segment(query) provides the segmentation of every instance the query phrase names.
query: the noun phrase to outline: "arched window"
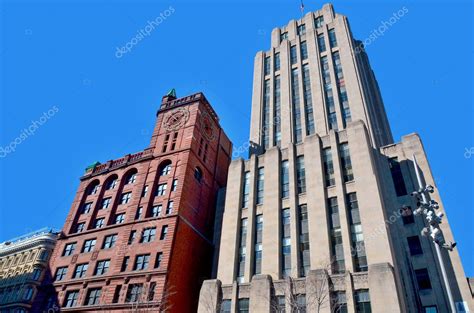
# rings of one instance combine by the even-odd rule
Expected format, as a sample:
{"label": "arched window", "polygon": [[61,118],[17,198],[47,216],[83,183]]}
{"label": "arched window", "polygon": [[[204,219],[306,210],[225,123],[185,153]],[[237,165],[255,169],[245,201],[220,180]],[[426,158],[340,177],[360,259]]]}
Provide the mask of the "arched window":
{"label": "arched window", "polygon": [[105,184],[106,190],[110,190],[115,188],[117,184],[118,179],[118,175],[114,174],[113,174],[106,179]]}
{"label": "arched window", "polygon": [[135,182],[137,178],[137,171],[136,169],[132,169],[125,175],[126,181],[125,179],[125,184],[131,184],[135,183]]}
{"label": "arched window", "polygon": [[200,182],[201,182],[203,177],[202,170],[198,167],[196,167],[194,172],[194,176],[197,181]]}
{"label": "arched window", "polygon": [[166,160],[162,162],[159,167],[159,175],[161,176],[165,176],[170,174],[172,166],[172,164],[170,160]]}
{"label": "arched window", "polygon": [[97,193],[99,189],[99,180],[94,180],[93,182],[89,184],[89,185],[86,189],[86,191],[87,195],[92,195]]}

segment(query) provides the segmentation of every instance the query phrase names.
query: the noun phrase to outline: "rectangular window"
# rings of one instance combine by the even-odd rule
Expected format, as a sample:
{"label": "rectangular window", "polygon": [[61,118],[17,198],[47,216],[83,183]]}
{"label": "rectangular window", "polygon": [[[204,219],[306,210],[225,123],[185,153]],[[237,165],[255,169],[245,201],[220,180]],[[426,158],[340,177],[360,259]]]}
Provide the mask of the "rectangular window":
{"label": "rectangular window", "polygon": [[392,179],[394,184],[397,197],[403,196],[407,195],[407,191],[403,175],[400,164],[397,157],[393,158],[389,158],[389,165],[391,172]]}
{"label": "rectangular window", "polygon": [[301,36],[302,35],[306,34],[306,29],[305,24],[300,24],[302,25],[298,25],[297,30],[297,34]]}
{"label": "rectangular window", "polygon": [[316,17],[315,20],[315,27],[318,28],[322,28],[320,27],[324,26],[324,17],[322,16],[318,16],[320,17]]}
{"label": "rectangular window", "polygon": [[134,241],[136,237],[136,232],[138,231],[134,230],[131,230],[130,235],[129,233],[128,245],[131,245]]}
{"label": "rectangular window", "polygon": [[356,193],[348,193],[347,196],[347,204],[351,234],[351,240],[352,244],[351,249],[351,254],[353,255],[354,269],[355,272],[367,271],[368,267],[365,249],[364,238],[359,212],[358,202],[357,198]]}
{"label": "rectangular window", "polygon": [[298,294],[297,296],[296,294],[296,299],[295,304],[296,308],[296,312],[306,313],[306,298],[305,294]]}
{"label": "rectangular window", "polygon": [[257,179],[257,189],[256,204],[259,205],[263,203],[264,197],[264,169],[265,168],[262,167],[258,168]]}
{"label": "rectangular window", "polygon": [[303,85],[304,103],[305,109],[306,131],[306,135],[310,135],[315,133],[315,126],[313,113],[312,98],[311,86],[310,77],[310,73],[309,64],[304,64],[303,67]]}
{"label": "rectangular window", "polygon": [[135,215],[135,220],[140,220],[143,212],[143,207],[138,207],[138,208]]}
{"label": "rectangular window", "polygon": [[261,214],[256,216],[255,235],[255,247],[254,254],[255,252],[254,263],[254,274],[261,274],[262,251],[262,242],[263,220],[263,214],[262,216]]}
{"label": "rectangular window", "polygon": [[264,84],[263,97],[263,111],[262,116],[263,120],[262,122],[263,126],[262,135],[263,146],[266,148],[270,147],[269,146],[270,136],[270,127],[271,123],[270,119],[270,80],[265,80]]}
{"label": "rectangular window", "polygon": [[279,71],[280,69],[280,53],[275,53],[274,58],[274,65],[275,71]]}
{"label": "rectangular window", "polygon": [[164,196],[166,192],[167,186],[167,184],[159,184],[156,192],[156,196]]}
{"label": "rectangular window", "polygon": [[325,181],[326,187],[334,186],[335,184],[335,177],[333,161],[331,152],[331,148],[327,148],[323,149],[323,161],[324,171]]}
{"label": "rectangular window", "polygon": [[425,290],[432,289],[432,288],[429,276],[428,271],[425,267],[424,269],[421,269],[415,270],[415,274],[419,290]]}
{"label": "rectangular window", "polygon": [[67,291],[66,294],[65,298],[64,307],[74,307],[78,304],[79,290],[70,290],[72,291]]}
{"label": "rectangular window", "polygon": [[249,299],[247,298],[242,298],[238,300],[238,313],[249,313]]}
{"label": "rectangular window", "polygon": [[282,236],[282,270],[281,268],[283,278],[289,277],[291,274],[291,243],[290,220],[290,210],[287,208],[282,210],[282,229],[283,227]]}
{"label": "rectangular window", "polygon": [[369,291],[367,290],[356,290],[354,296],[355,297],[356,313],[372,313],[371,308]]}
{"label": "rectangular window", "polygon": [[129,284],[128,287],[126,296],[125,301],[127,303],[131,303],[143,301],[142,296],[143,288],[143,284]]}
{"label": "rectangular window", "polygon": [[97,228],[95,229],[102,228],[105,224],[105,218],[100,218],[96,219],[94,227]]}
{"label": "rectangular window", "polygon": [[83,264],[78,264],[76,267],[72,278],[76,279],[77,278],[81,278],[85,277],[86,271],[87,273],[88,265],[89,264],[85,263]]}
{"label": "rectangular window", "polygon": [[333,307],[332,312],[344,313],[348,313],[346,293],[343,291],[337,291],[332,293],[332,305]]}
{"label": "rectangular window", "polygon": [[264,62],[264,75],[268,75],[270,74],[271,66],[271,58],[269,57],[265,57]]}
{"label": "rectangular window", "polygon": [[407,240],[411,256],[419,255],[423,254],[421,243],[418,236],[411,236],[413,237],[408,237]]}
{"label": "rectangular window", "polygon": [[293,65],[297,63],[297,54],[296,45],[294,45],[290,47],[290,59],[291,65]]}
{"label": "rectangular window", "polygon": [[151,227],[149,228],[145,228],[142,233],[141,240],[140,238],[140,243],[145,243],[154,241],[154,240],[156,236],[156,227]]}
{"label": "rectangular window", "polygon": [[249,204],[249,200],[250,184],[250,172],[245,172],[244,176],[243,185],[242,204],[242,208],[247,208]]}
{"label": "rectangular window", "polygon": [[247,222],[248,222],[247,218],[242,218],[241,221],[240,232],[240,236],[239,241],[240,239],[239,248],[239,257],[238,261],[239,263],[237,277],[237,282],[242,283],[244,279],[245,268],[246,252],[247,229]]}
{"label": "rectangular window", "polygon": [[87,202],[89,203],[85,203],[83,206],[82,210],[82,214],[86,214],[90,212],[92,206],[92,202]]}
{"label": "rectangular window", "polygon": [[281,142],[281,89],[280,76],[276,76],[275,78],[274,85],[274,119],[273,123],[274,131],[274,145],[279,146],[280,146]]}
{"label": "rectangular window", "polygon": [[331,240],[331,256],[334,261],[332,264],[332,274],[339,274],[345,272],[345,263],[343,247],[340,219],[337,198],[333,197],[328,199],[329,226],[330,230]]}
{"label": "rectangular window", "polygon": [[178,184],[178,179],[173,179],[172,186],[172,187],[171,191],[174,192],[177,190]]}
{"label": "rectangular window", "polygon": [[157,252],[155,262],[154,268],[160,268],[162,261],[163,256],[163,252]]}
{"label": "rectangular window", "polygon": [[145,196],[146,198],[146,196],[148,192],[148,185],[144,186],[144,187],[142,191],[142,195],[141,195],[143,199]]}
{"label": "rectangular window", "polygon": [[91,252],[94,248],[96,244],[96,239],[90,239],[85,241],[81,251],[83,253]]}
{"label": "rectangular window", "polygon": [[329,37],[330,45],[331,48],[337,47],[337,41],[335,31],[334,29],[330,29],[328,33]]}
{"label": "rectangular window", "polygon": [[224,299],[221,304],[219,313],[231,313],[231,306],[232,300],[228,299]]}
{"label": "rectangular window", "polygon": [[330,70],[327,56],[321,57],[321,63],[322,73],[324,88],[324,93],[328,118],[328,123],[329,129],[337,130],[338,128],[336,112],[333,92],[332,87],[330,74]]}
{"label": "rectangular window", "polygon": [[155,293],[156,286],[156,282],[151,282],[149,286],[148,295],[147,300],[149,301],[153,301]]}
{"label": "rectangular window", "polygon": [[120,213],[122,214],[117,214],[115,220],[115,224],[119,224],[124,223],[125,219],[125,213]]}
{"label": "rectangular window", "polygon": [[110,197],[108,198],[103,199],[101,209],[105,209],[109,208],[109,207],[111,203],[111,199]]}
{"label": "rectangular window", "polygon": [[62,256],[69,256],[73,254],[75,250],[76,246],[77,243],[75,241],[74,243],[70,243],[66,244],[63,251]]}
{"label": "rectangular window", "polygon": [[346,87],[345,86],[345,82],[339,52],[334,52],[333,57],[334,68],[336,75],[336,83],[337,83],[339,99],[342,106],[342,112],[344,127],[350,122],[352,121],[351,111],[350,110]]}
{"label": "rectangular window", "polygon": [[114,235],[109,235],[105,237],[103,242],[102,249],[108,249],[112,248],[115,244],[117,239],[117,234],[112,234]]}
{"label": "rectangular window", "polygon": [[321,53],[326,51],[326,47],[324,34],[321,34],[317,36],[318,44],[319,48],[319,52]]}
{"label": "rectangular window", "polygon": [[423,306],[423,311],[421,312],[426,313],[438,313],[438,311],[437,306]]}
{"label": "rectangular window", "polygon": [[136,182],[137,174],[135,173],[133,174],[131,174],[128,178],[126,182],[126,184],[132,184]]}
{"label": "rectangular window", "polygon": [[160,240],[164,240],[166,238],[168,231],[168,225],[164,225],[163,227],[162,225],[162,228],[160,236]]}
{"label": "rectangular window", "polygon": [[286,311],[286,302],[285,297],[284,295],[280,295],[275,297],[275,302],[276,312],[281,313],[285,313]]}
{"label": "rectangular window", "polygon": [[150,255],[148,254],[144,255],[137,255],[135,260],[135,264],[134,265],[133,270],[144,270],[148,268],[149,261]]}
{"label": "rectangular window", "polygon": [[97,262],[96,267],[94,273],[94,275],[102,275],[106,274],[109,268],[110,264],[110,260],[102,260]]}
{"label": "rectangular window", "polygon": [[123,272],[127,270],[130,257],[129,256],[125,256],[123,259],[121,267],[121,272]]}
{"label": "rectangular window", "polygon": [[305,173],[304,156],[298,156],[296,159],[296,164],[297,184],[297,188],[298,194],[301,194],[306,192],[306,178]]}
{"label": "rectangular window", "polygon": [[280,172],[281,180],[281,198],[288,198],[289,196],[289,164],[288,160],[284,160],[281,164],[281,174]]}
{"label": "rectangular window", "polygon": [[159,205],[153,206],[152,209],[152,217],[159,217],[161,214],[162,210],[162,206],[160,203]]}
{"label": "rectangular window", "polygon": [[76,233],[79,233],[83,231],[85,227],[85,222],[80,222],[82,223],[78,223],[76,227]]}
{"label": "rectangular window", "polygon": [[88,290],[86,297],[85,305],[98,305],[100,301],[101,289],[102,288],[92,288]]}
{"label": "rectangular window", "polygon": [[113,178],[115,179],[110,180],[107,185],[106,188],[108,190],[114,189],[116,187],[118,179],[117,178]]}
{"label": "rectangular window", "polygon": [[307,45],[306,41],[302,42],[301,43],[300,49],[301,55],[301,59],[304,60],[308,59],[308,54]]}
{"label": "rectangular window", "polygon": [[121,295],[121,291],[122,285],[117,285],[115,288],[113,297],[112,302],[113,303],[118,303],[119,301],[119,299]]}
{"label": "rectangular window", "polygon": [[354,181],[354,178],[351,161],[349,147],[348,143],[342,143],[340,146],[340,153],[341,165],[343,173],[344,182]]}
{"label": "rectangular window", "polygon": [[60,281],[64,279],[67,274],[67,267],[58,267],[55,274],[55,281]]}
{"label": "rectangular window", "polygon": [[131,192],[127,192],[127,193],[122,194],[120,204],[128,204],[130,202],[131,196]]}
{"label": "rectangular window", "polygon": [[306,277],[310,269],[310,244],[309,240],[308,217],[307,206],[308,205],[304,204],[299,206],[299,247],[300,269],[300,277]]}
{"label": "rectangular window", "polygon": [[299,144],[302,140],[302,130],[301,119],[300,100],[299,85],[298,81],[299,81],[298,69],[293,69],[291,73],[291,81],[292,89],[291,87],[292,101],[293,119],[294,137],[294,141]]}
{"label": "rectangular window", "polygon": [[169,201],[167,205],[166,211],[166,215],[168,215],[172,213],[173,211],[174,201]]}
{"label": "rectangular window", "polygon": [[414,223],[414,217],[412,209],[410,206],[406,206],[401,209],[401,213],[403,224],[406,225]]}
{"label": "rectangular window", "polygon": [[282,41],[288,39],[288,33],[286,32],[284,32],[280,34],[280,41]]}

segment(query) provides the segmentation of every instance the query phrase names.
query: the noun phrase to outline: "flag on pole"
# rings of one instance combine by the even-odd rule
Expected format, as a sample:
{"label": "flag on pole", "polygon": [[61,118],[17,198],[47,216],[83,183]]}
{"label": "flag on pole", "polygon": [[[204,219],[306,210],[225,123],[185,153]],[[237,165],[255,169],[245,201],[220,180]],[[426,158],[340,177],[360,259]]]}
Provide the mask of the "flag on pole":
{"label": "flag on pole", "polygon": [[304,12],[304,5],[303,0],[301,0],[300,8],[302,15]]}

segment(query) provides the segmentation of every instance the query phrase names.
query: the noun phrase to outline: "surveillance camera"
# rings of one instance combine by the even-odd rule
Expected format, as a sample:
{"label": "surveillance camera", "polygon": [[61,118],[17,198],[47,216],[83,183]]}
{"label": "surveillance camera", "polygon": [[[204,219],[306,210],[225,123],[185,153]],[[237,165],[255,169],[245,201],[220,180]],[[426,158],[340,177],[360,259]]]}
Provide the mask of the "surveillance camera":
{"label": "surveillance camera", "polygon": [[417,191],[413,191],[411,194],[411,196],[416,197],[420,196],[419,195],[419,192]]}
{"label": "surveillance camera", "polygon": [[429,235],[430,231],[428,227],[424,227],[421,232],[421,235],[425,237]]}
{"label": "surveillance camera", "polygon": [[434,193],[434,187],[430,185],[428,185],[425,187],[425,191],[430,193]]}

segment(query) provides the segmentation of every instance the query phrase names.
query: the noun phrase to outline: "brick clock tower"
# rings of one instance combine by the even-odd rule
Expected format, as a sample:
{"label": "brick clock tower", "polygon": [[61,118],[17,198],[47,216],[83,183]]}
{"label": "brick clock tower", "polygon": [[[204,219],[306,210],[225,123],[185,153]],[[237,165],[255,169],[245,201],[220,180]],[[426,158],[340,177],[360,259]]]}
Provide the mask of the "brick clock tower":
{"label": "brick clock tower", "polygon": [[206,273],[210,275],[212,259],[212,234],[218,189],[225,187],[231,154],[232,144],[220,126],[217,115],[201,92],[177,100],[174,89],[163,98],[149,147],[140,152],[101,164],[97,163],[87,168],[79,187],[51,261],[51,271],[55,296],[47,306],[59,306],[61,311],[94,312],[103,310],[118,312],[144,311],[157,312],[165,309],[169,312],[196,312],[199,290]]}

